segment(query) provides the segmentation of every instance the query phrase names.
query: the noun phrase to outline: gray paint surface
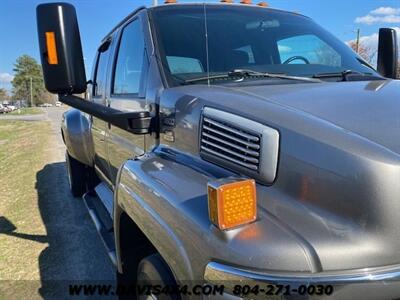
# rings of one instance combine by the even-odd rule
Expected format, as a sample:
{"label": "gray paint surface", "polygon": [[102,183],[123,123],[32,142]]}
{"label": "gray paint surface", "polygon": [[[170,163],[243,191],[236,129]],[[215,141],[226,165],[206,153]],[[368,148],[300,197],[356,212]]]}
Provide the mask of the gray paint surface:
{"label": "gray paint surface", "polygon": [[[274,84],[258,81],[253,84],[195,85],[167,88],[163,85],[149,30],[145,26],[148,63],[146,98],[152,112],[160,112],[160,133],[145,137],[147,154],[135,158],[135,153],[120,166],[120,179],[115,182],[115,208],[126,211],[163,256],[179,280],[202,278],[207,264],[212,261],[240,267],[251,272],[278,272],[286,274],[325,274],[335,272],[350,274],[371,268],[389,266],[399,267],[400,260],[399,203],[397,197],[400,193],[400,156],[399,128],[400,124],[399,81],[384,80],[376,81]],[[210,224],[207,209],[206,185],[208,181],[217,178],[241,175],[238,169],[221,162],[214,164],[201,159],[199,155],[200,123],[204,107],[209,107],[236,115],[275,129],[279,132],[279,156],[276,179],[272,185],[262,180],[257,181],[258,217],[256,222],[233,230],[221,231]],[[118,108],[130,110],[121,102]],[[148,18],[143,12],[142,19],[145,24]]]}

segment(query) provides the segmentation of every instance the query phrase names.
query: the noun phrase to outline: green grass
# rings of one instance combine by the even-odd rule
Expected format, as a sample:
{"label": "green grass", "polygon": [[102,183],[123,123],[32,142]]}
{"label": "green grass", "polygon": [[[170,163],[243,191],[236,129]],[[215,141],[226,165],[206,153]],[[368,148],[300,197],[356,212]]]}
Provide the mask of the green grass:
{"label": "green grass", "polygon": [[44,121],[30,122],[22,121],[0,120],[0,249],[0,280],[15,280],[19,279],[30,280],[35,280],[39,278],[37,271],[37,257],[48,245],[18,238],[19,234],[38,235],[46,235],[46,229],[42,222],[38,206],[38,195],[35,186],[37,172],[42,169],[48,159],[49,151],[51,126],[50,122]]}
{"label": "green grass", "polygon": [[18,110],[12,111],[14,112],[7,113],[7,115],[31,115],[42,114],[44,113],[42,109],[35,107],[30,107],[26,108],[22,108]]}

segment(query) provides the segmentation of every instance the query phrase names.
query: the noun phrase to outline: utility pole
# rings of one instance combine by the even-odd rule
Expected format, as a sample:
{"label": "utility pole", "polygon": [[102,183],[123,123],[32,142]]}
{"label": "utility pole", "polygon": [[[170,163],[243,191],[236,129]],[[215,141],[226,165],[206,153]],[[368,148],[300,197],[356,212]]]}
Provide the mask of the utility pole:
{"label": "utility pole", "polygon": [[32,82],[32,77],[30,77],[30,100],[32,108],[34,106],[33,97]]}
{"label": "utility pole", "polygon": [[153,6],[157,6],[158,4],[158,0],[153,0]]}
{"label": "utility pole", "polygon": [[359,49],[360,37],[360,28],[358,28],[357,31],[356,46],[356,53],[359,53]]}

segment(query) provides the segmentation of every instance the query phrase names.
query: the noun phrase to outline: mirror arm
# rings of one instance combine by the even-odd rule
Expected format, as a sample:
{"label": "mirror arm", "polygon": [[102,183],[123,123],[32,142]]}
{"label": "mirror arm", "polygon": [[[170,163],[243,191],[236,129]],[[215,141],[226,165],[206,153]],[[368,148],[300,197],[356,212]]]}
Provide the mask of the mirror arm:
{"label": "mirror arm", "polygon": [[144,134],[151,133],[154,121],[150,115],[150,112],[146,111],[136,112],[125,112],[109,107],[89,101],[73,95],[69,95],[59,94],[59,101],[70,106],[80,110],[91,115],[122,129],[136,134]]}

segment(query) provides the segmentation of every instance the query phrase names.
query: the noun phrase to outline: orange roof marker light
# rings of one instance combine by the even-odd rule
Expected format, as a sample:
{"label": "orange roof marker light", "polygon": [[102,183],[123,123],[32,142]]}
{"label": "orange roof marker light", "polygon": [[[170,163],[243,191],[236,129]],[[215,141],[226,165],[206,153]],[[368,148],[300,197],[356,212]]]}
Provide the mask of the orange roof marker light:
{"label": "orange roof marker light", "polygon": [[210,221],[221,230],[227,230],[242,225],[250,223],[256,220],[257,216],[256,186],[255,181],[251,179],[226,178],[213,181],[208,183],[208,205]]}
{"label": "orange roof marker light", "polygon": [[269,6],[267,2],[260,2],[256,5],[263,7],[268,7]]}
{"label": "orange roof marker light", "polygon": [[178,2],[175,0],[165,0],[164,3],[165,4],[173,4]]}
{"label": "orange roof marker light", "polygon": [[250,0],[241,0],[240,3],[243,4],[252,4],[252,1]]}
{"label": "orange roof marker light", "polygon": [[220,0],[221,3],[233,3],[233,0]]}
{"label": "orange roof marker light", "polygon": [[46,43],[47,53],[47,62],[51,65],[57,65],[58,63],[57,49],[56,46],[55,33],[53,32],[45,32]]}

